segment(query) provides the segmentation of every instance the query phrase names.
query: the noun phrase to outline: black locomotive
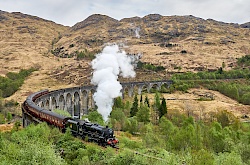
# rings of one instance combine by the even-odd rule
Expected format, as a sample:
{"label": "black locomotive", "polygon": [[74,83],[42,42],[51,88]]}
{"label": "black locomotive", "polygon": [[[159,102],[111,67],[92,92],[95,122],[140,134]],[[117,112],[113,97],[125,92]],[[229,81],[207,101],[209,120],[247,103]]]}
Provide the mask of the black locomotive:
{"label": "black locomotive", "polygon": [[[35,104],[36,99],[40,97],[49,93],[49,91],[48,90],[44,90],[39,92],[34,93],[27,97],[27,98],[22,105],[22,110],[23,116],[27,115],[33,118],[40,122],[46,122],[50,125],[52,125],[59,128],[62,132],[65,132],[67,128],[69,128],[74,136],[76,136],[80,137],[89,141],[92,141],[98,143],[99,145],[106,146],[108,145],[112,147],[117,148],[116,143],[117,145],[118,141],[115,137],[112,129],[107,127],[108,126],[104,127],[100,125],[86,121],[71,118],[62,116],[51,111],[49,111],[40,107]],[[23,123],[25,122],[23,118]]]}
{"label": "black locomotive", "polygon": [[113,147],[117,147],[116,145],[118,142],[119,141],[115,138],[114,133],[112,129],[107,127],[108,126],[104,127],[100,125],[86,121],[75,119],[74,120],[70,119],[71,120],[67,120],[66,124],[66,128],[70,128],[71,131],[74,136],[80,136],[81,138],[86,140],[95,142],[103,146],[109,145]]}

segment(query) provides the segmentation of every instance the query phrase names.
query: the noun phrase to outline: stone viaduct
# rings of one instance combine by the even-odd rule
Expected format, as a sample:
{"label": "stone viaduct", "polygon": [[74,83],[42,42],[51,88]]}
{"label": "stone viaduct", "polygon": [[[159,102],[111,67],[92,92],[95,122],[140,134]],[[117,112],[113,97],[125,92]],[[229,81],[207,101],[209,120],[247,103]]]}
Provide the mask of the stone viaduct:
{"label": "stone viaduct", "polygon": [[[45,109],[52,111],[55,109],[59,109],[62,110],[67,111],[75,118],[79,118],[83,115],[88,113],[88,110],[95,107],[95,104],[93,98],[93,94],[94,94],[96,90],[96,86],[83,86],[81,87],[76,87],[56,90],[49,93],[38,98],[35,103],[39,106]],[[172,84],[172,80],[164,80],[160,81],[142,82],[137,82],[121,83],[122,87],[121,94],[122,92],[122,98],[127,97],[125,96],[132,97],[134,93],[142,94],[141,93],[146,90],[149,93],[152,88],[159,90],[162,86],[168,87]]]}

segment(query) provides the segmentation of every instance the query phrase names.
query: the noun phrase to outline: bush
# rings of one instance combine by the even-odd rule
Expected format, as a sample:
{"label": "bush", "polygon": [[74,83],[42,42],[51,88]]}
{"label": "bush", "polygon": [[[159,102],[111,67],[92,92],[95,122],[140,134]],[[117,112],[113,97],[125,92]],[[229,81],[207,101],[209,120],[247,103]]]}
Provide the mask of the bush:
{"label": "bush", "polygon": [[[26,128],[16,132],[12,133],[9,137],[2,140],[3,142],[1,146],[0,155],[0,164],[39,164],[50,165],[48,164],[60,165],[65,163],[63,159],[56,153],[54,147],[49,139],[50,131],[49,127],[44,124],[40,124],[36,126],[32,125],[31,125]],[[0,138],[0,144],[1,142],[1,136]]]}
{"label": "bush", "polygon": [[4,115],[0,113],[0,124],[4,124],[5,122],[5,116]]}
{"label": "bush", "polygon": [[70,44],[69,47],[70,48],[74,47],[74,44]]}
{"label": "bush", "polygon": [[250,105],[250,92],[249,92],[247,93],[246,93],[241,97],[240,102],[244,104]]}
{"label": "bush", "polygon": [[132,149],[136,149],[144,147],[143,146],[142,142],[140,141],[130,140],[130,139],[126,137],[121,137],[123,138],[119,138],[119,142],[124,145],[123,147],[129,148]]}
{"label": "bush", "polygon": [[138,133],[139,130],[138,125],[139,125],[137,119],[135,115],[134,117],[128,118],[125,122],[125,124],[124,131],[128,131],[129,133],[134,134]]}
{"label": "bush", "polygon": [[137,68],[140,69],[145,69],[158,72],[158,71],[162,71],[166,69],[162,66],[154,66],[156,65],[146,63],[139,61],[137,64]]}
{"label": "bush", "polygon": [[115,131],[116,130],[124,130],[126,117],[122,109],[118,108],[114,108],[111,113],[110,116],[110,120],[112,125]]}
{"label": "bush", "polygon": [[67,111],[62,110],[58,109],[56,109],[52,110],[56,113],[65,117],[71,117],[71,114]]}
{"label": "bush", "polygon": [[242,57],[238,59],[237,60],[237,64],[240,66],[244,66],[245,67],[250,66],[250,55],[246,55]]}
{"label": "bush", "polygon": [[12,115],[9,111],[7,114],[7,121],[13,120],[12,119]]}
{"label": "bush", "polygon": [[215,164],[222,165],[242,165],[243,163],[242,159],[241,159],[240,155],[234,152],[228,153],[229,152],[225,152],[223,153],[219,153],[218,156],[215,157]]}
{"label": "bush", "polygon": [[192,165],[210,165],[214,164],[214,157],[212,153],[203,149],[202,150],[196,151],[192,153],[192,159],[190,163]]}
{"label": "bush", "polygon": [[86,119],[87,117],[89,121],[93,123],[98,123],[96,124],[104,125],[104,121],[101,114],[99,114],[95,109],[94,111],[90,111],[86,117]]}
{"label": "bush", "polygon": [[77,50],[76,52],[76,56],[77,60],[80,60],[85,58],[94,59],[95,58],[95,54],[96,54],[100,53],[100,50],[88,51],[87,49],[83,49],[85,50],[78,52]]}

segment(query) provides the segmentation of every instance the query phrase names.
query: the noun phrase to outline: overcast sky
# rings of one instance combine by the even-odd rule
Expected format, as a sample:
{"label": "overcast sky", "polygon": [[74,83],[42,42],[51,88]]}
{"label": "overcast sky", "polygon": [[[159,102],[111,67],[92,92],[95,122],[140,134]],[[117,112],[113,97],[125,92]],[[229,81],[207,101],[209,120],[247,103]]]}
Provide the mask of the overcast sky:
{"label": "overcast sky", "polygon": [[211,18],[220,21],[231,23],[241,23],[250,22],[250,0],[0,0],[0,10],[11,12],[20,12],[40,17],[63,25],[72,26],[76,23],[82,21],[92,14],[103,14],[119,20],[123,18],[127,18],[137,16],[142,17],[149,14],[160,14],[165,16],[176,15],[192,15],[206,19]]}

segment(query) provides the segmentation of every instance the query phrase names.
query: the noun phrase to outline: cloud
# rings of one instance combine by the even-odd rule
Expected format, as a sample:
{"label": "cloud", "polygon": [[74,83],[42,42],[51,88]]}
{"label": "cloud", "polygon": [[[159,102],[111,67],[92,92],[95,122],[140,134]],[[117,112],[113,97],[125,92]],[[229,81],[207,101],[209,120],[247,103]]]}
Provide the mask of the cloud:
{"label": "cloud", "polygon": [[190,0],[187,2],[184,0],[179,0],[179,5],[175,6],[175,10],[177,14],[183,15],[186,13],[188,13],[195,16],[207,19],[208,18],[214,19],[220,21],[226,22],[243,23],[249,21],[250,21],[248,17],[246,16],[250,14],[248,9],[249,9],[250,2],[246,0],[219,0],[221,1],[213,0],[202,1],[198,0]]}
{"label": "cloud", "polygon": [[64,25],[72,26],[76,23],[81,21],[85,19],[89,16],[97,13],[107,15],[114,18],[119,20],[125,18],[137,16],[142,17],[149,14],[156,13],[163,15],[193,15],[197,17],[214,19],[220,21],[227,22],[244,23],[250,21],[249,17],[250,13],[250,1],[246,0],[187,0],[139,0],[94,0],[88,1],[74,0],[68,1],[70,0],[41,0],[37,1],[29,0],[14,0],[8,1],[4,0],[0,0],[1,11],[2,10],[11,12],[15,11],[19,11],[28,14],[37,16],[46,19],[51,20]]}

